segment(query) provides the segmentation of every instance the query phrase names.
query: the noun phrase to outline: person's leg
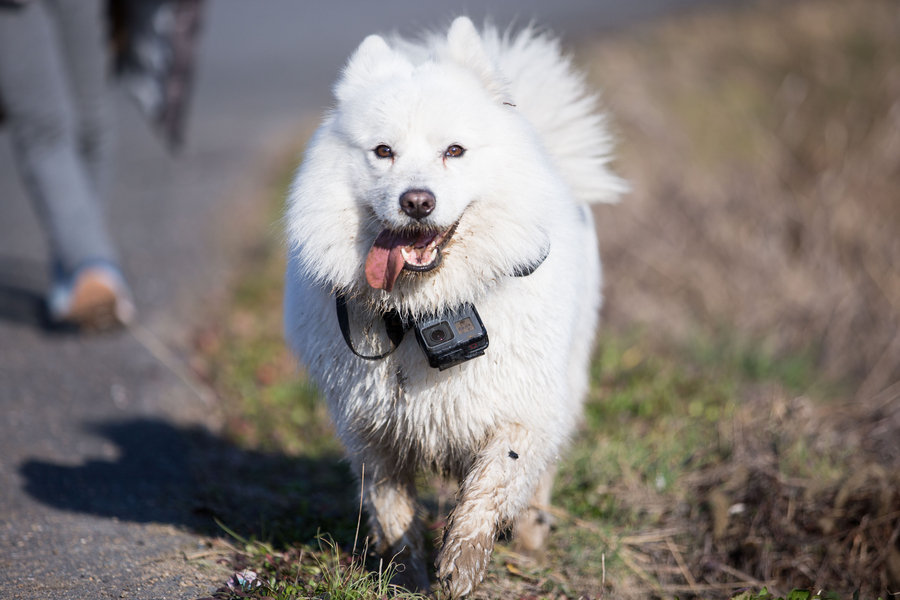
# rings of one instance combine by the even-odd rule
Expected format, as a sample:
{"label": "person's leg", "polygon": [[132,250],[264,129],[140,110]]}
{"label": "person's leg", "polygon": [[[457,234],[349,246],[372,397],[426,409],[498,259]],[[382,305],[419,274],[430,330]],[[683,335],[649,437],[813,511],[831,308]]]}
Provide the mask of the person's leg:
{"label": "person's leg", "polygon": [[8,120],[14,152],[26,185],[49,237],[52,253],[62,272],[70,274],[84,263],[102,260],[114,262],[115,254],[103,221],[96,195],[79,152],[75,116],[56,34],[43,2],[31,2],[18,9],[0,8],[0,92]]}
{"label": "person's leg", "polygon": [[89,323],[98,309],[114,321],[126,321],[133,311],[124,282],[118,272],[116,254],[106,229],[98,196],[82,156],[71,89],[62,55],[68,50],[61,47],[55,24],[48,16],[48,8],[55,7],[36,0],[16,9],[0,8],[0,91],[10,130],[14,153],[27,188],[48,235],[54,262],[54,287],[50,299],[51,317]]}
{"label": "person's leg", "polygon": [[108,38],[105,0],[45,0],[56,21],[58,36],[63,52],[64,65],[67,70],[69,86],[73,94],[76,117],[78,148],[97,197],[102,200],[107,196],[114,140],[114,110],[110,91],[110,55],[108,49]]}

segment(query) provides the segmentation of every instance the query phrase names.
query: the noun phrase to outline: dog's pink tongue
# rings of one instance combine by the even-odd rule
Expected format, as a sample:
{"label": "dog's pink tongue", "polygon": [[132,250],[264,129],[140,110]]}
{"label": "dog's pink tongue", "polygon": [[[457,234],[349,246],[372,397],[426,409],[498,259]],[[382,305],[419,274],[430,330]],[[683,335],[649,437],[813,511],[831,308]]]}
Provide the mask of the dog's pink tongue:
{"label": "dog's pink tongue", "polygon": [[378,235],[369,252],[366,259],[365,270],[367,281],[371,287],[384,290],[390,292],[396,280],[404,267],[405,261],[400,251],[401,247],[411,245],[414,240],[386,229]]}

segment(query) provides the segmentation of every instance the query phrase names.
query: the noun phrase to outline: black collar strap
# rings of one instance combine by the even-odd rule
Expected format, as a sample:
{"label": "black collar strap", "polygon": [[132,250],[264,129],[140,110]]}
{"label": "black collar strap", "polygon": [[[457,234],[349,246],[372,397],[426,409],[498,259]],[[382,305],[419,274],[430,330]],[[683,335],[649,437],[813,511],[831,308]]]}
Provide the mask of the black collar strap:
{"label": "black collar strap", "polygon": [[536,261],[523,265],[518,266],[514,268],[512,275],[516,277],[525,277],[530,275],[540,267],[549,255],[550,248],[549,244],[543,248],[541,255]]}
{"label": "black collar strap", "polygon": [[[392,309],[383,315],[383,319],[388,337],[391,341],[392,347],[384,353],[370,356],[362,354],[355,349],[350,335],[349,318],[346,295],[337,294],[335,302],[337,317],[341,333],[346,344],[353,354],[360,358],[367,360],[380,360],[385,358],[397,349],[411,325],[404,320],[397,311]],[[536,261],[523,266],[517,266],[513,271],[512,275],[516,277],[525,277],[530,275],[543,264],[549,254],[550,249],[549,245],[544,248],[541,255]]]}
{"label": "black collar strap", "polygon": [[406,333],[410,328],[396,310],[390,310],[383,315],[383,319],[387,333],[392,345],[391,349],[381,354],[370,356],[359,353],[355,348],[350,337],[349,324],[349,319],[346,296],[339,293],[336,297],[336,309],[339,326],[345,342],[354,355],[367,360],[379,360],[388,356],[398,347]]}

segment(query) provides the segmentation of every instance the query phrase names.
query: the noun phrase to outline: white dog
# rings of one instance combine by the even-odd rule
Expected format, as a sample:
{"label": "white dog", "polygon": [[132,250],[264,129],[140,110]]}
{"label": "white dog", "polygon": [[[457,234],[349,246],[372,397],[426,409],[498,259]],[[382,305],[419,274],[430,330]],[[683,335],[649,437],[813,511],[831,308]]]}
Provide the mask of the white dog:
{"label": "white dog", "polygon": [[[462,16],[443,34],[418,43],[369,36],[353,54],[334,89],[336,104],[312,139],[290,193],[286,222],[290,245],[285,302],[285,335],[326,397],[338,433],[363,481],[366,508],[377,549],[406,567],[399,580],[409,588],[429,588],[413,477],[417,469],[433,469],[459,479],[458,501],[450,517],[437,560],[437,577],[453,597],[465,596],[481,581],[499,529],[511,524],[524,548],[539,548],[549,527],[539,508],[548,504],[557,455],[576,424],[588,382],[588,368],[601,297],[600,265],[589,203],[614,201],[624,185],[606,169],[610,142],[593,100],[554,40],[529,29],[510,37],[488,27],[480,35],[469,19]],[[468,340],[449,358],[428,345]],[[440,333],[427,327],[443,318]]]}

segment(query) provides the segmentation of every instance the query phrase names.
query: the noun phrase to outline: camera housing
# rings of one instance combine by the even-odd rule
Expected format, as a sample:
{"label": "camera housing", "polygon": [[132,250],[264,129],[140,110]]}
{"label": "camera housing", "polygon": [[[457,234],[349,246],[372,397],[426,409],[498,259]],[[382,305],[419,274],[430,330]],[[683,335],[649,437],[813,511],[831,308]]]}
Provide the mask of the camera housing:
{"label": "camera housing", "polygon": [[465,304],[457,309],[417,321],[414,325],[416,337],[421,348],[425,354],[431,367],[443,370],[484,354],[489,342],[487,332],[474,306],[470,304]]}

